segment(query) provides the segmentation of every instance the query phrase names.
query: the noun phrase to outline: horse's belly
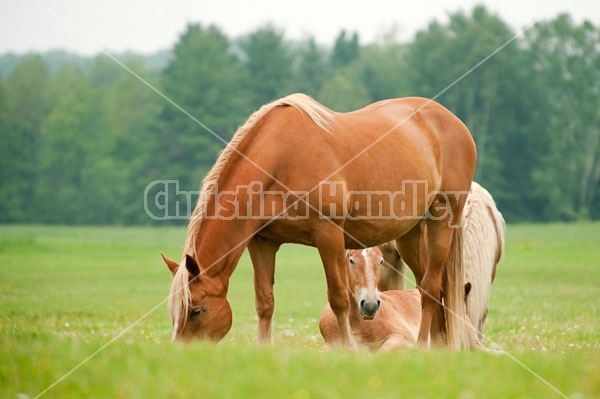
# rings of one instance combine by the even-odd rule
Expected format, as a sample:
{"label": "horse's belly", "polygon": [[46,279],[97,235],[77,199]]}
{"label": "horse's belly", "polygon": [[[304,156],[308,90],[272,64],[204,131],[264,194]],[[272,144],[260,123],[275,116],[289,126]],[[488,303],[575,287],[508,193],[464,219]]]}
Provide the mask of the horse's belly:
{"label": "horse's belly", "polygon": [[408,184],[403,184],[397,189],[375,191],[349,192],[345,206],[347,211],[344,228],[347,233],[347,247],[357,247],[378,245],[397,238],[405,234],[421,220],[425,217],[428,209],[434,198],[424,182],[417,182]]}
{"label": "horse's belly", "polygon": [[372,220],[346,221],[344,226],[346,247],[350,249],[357,249],[379,245],[395,239],[405,234],[417,224],[419,220],[410,220]]}

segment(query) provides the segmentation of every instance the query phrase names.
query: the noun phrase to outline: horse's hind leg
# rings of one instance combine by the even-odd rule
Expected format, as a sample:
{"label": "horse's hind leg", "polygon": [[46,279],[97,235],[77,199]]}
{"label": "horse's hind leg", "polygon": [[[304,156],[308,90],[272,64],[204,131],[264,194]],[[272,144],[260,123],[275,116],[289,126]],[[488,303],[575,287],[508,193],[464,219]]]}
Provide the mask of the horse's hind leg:
{"label": "horse's hind leg", "polygon": [[422,316],[418,339],[419,345],[427,345],[431,333],[431,342],[443,340],[446,328],[442,303],[442,287],[444,271],[451,249],[456,226],[452,224],[459,220],[466,197],[453,200],[447,195],[442,194],[436,196],[434,203],[430,208],[426,223],[427,261],[420,286],[422,302]]}
{"label": "horse's hind leg", "polygon": [[273,292],[275,265],[275,256],[278,249],[279,245],[256,236],[251,239],[248,247],[254,270],[255,300],[255,305],[258,318],[258,329],[257,342],[260,344],[270,344],[272,341],[272,318],[274,310],[274,296]]}
{"label": "horse's hind leg", "polygon": [[411,270],[415,276],[416,284],[420,285],[427,263],[427,245],[425,240],[426,230],[425,221],[420,221],[407,233],[396,240],[396,245],[401,258],[399,263],[405,263]]}
{"label": "horse's hind leg", "polygon": [[[422,316],[418,340],[419,345],[427,344],[429,333],[433,342],[443,340],[446,333],[446,326],[442,301],[442,287],[445,269],[450,266],[453,274],[461,274],[462,243],[462,234],[458,225],[467,195],[452,196],[441,193],[436,196],[435,200],[429,210],[427,221],[427,236],[428,258],[427,267],[420,286],[422,297]],[[459,281],[448,281],[449,292],[444,293],[446,305],[451,313],[451,334],[448,338],[448,344],[460,347],[467,343],[462,342],[464,338],[462,333],[464,329],[463,325],[458,325],[455,319],[463,317],[464,305],[464,284]],[[460,303],[457,303],[457,293],[453,291],[456,287],[460,287]],[[460,279],[459,275],[452,277],[453,280]],[[453,249],[453,240],[456,240],[456,245]],[[451,249],[453,257],[449,258]],[[450,260],[451,266],[446,265]],[[461,303],[463,306],[459,309]]]}

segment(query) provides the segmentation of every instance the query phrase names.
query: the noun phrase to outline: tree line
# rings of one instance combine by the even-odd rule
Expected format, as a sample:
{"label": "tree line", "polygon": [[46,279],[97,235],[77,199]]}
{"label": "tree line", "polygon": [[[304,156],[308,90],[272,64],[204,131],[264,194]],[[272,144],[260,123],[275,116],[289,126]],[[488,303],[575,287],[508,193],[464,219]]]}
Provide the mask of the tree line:
{"label": "tree line", "polygon": [[341,31],[332,46],[319,46],[311,36],[301,41],[288,41],[283,30],[268,24],[240,38],[228,38],[218,26],[189,25],[172,50],[172,55],[166,66],[158,71],[146,68],[142,57],[129,57],[123,67],[104,54],[94,58],[87,67],[68,62],[52,70],[39,54],[18,58],[10,74],[0,77],[0,223],[107,224],[156,224],[144,208],[144,194],[154,199],[164,191],[152,181],[178,181],[179,187],[170,186],[165,194],[172,199],[163,213],[183,215],[196,197],[178,196],[177,190],[195,191],[224,144],[255,109],[272,100],[294,92],[305,92],[336,111],[349,111],[382,99],[407,96],[434,98],[457,114],[469,127],[479,148],[476,180],[489,189],[508,221],[567,221],[600,218],[600,28],[588,22],[577,23],[567,14],[537,24],[520,35],[500,18],[479,5],[470,11],[451,14],[446,22],[433,21],[407,44],[399,42],[392,31],[373,43],[361,44],[357,33]]}

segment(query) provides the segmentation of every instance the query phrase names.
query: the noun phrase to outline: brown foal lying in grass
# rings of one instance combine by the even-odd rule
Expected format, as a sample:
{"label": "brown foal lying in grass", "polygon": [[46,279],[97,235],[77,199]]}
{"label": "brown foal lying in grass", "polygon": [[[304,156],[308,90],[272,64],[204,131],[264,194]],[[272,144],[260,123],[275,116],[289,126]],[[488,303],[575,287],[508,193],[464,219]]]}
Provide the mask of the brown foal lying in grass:
{"label": "brown foal lying in grass", "polygon": [[[383,256],[379,248],[374,247],[361,250],[348,250],[346,254],[346,271],[349,284],[348,296],[351,304],[349,312],[350,326],[355,337],[362,346],[376,351],[386,351],[410,348],[416,345],[421,321],[421,296],[418,289],[404,291],[394,290],[379,292],[377,287],[383,262]],[[328,304],[323,310],[319,325],[321,333],[328,347],[339,346],[340,338],[337,320]],[[467,316],[466,321],[471,348],[481,348],[477,334]],[[468,282],[465,287],[465,300],[471,288]]]}

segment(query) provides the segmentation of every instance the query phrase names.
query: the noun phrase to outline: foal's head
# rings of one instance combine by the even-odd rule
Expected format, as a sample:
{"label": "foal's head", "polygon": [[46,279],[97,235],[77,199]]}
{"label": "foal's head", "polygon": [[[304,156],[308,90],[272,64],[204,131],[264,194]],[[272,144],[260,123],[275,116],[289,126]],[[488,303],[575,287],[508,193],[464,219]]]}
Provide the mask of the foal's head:
{"label": "foal's head", "polygon": [[376,247],[359,250],[349,250],[346,252],[349,286],[353,298],[356,302],[361,318],[370,320],[374,318],[379,308],[380,302],[379,292],[377,288],[381,270],[384,260],[381,250]]}

